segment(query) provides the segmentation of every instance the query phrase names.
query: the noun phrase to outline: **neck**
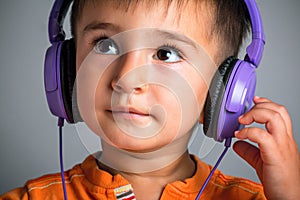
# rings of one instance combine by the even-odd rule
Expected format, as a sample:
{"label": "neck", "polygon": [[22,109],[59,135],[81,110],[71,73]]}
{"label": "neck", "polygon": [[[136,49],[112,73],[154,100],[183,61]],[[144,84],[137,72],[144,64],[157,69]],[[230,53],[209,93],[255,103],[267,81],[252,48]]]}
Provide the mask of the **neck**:
{"label": "neck", "polygon": [[114,170],[120,172],[139,174],[144,173],[150,172],[154,172],[164,168],[170,165],[182,157],[187,151],[188,142],[191,134],[187,134],[182,137],[175,140],[169,144],[157,150],[149,152],[143,153],[132,152],[120,149],[117,148],[107,143],[103,140],[101,141],[102,145],[103,152],[101,154],[98,159],[101,163]]}
{"label": "neck", "polygon": [[134,153],[118,149],[102,141],[103,152],[98,159],[101,162],[99,167],[112,174],[120,174],[130,183],[133,188],[136,199],[152,200],[160,198],[166,185],[175,181],[181,181],[193,176],[196,167],[187,150],[188,138],[182,138],[178,141],[174,141],[175,144],[171,144],[158,151],[147,153]]}
{"label": "neck", "polygon": [[161,196],[164,189],[167,184],[177,181],[182,181],[192,176],[196,169],[194,161],[190,157],[188,151],[188,145],[191,134],[197,134],[195,127],[190,132],[179,138],[178,138],[169,144],[155,151],[144,153],[139,153],[122,150],[115,147],[107,143],[101,139],[103,152],[97,156],[99,167],[113,175],[118,174],[122,175],[131,185],[133,188],[136,199],[151,200],[160,199]]}

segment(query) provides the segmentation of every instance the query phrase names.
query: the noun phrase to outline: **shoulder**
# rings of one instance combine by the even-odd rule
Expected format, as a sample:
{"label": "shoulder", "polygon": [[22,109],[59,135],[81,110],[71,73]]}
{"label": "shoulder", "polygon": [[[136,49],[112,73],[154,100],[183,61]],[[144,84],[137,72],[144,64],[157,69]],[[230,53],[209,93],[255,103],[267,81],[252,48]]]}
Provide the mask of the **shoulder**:
{"label": "shoulder", "polygon": [[0,200],[28,200],[29,198],[28,193],[25,187],[21,188],[17,188],[1,195],[0,196]]}
{"label": "shoulder", "polygon": [[[63,199],[62,184],[61,173],[52,173],[54,174],[49,174],[33,179],[27,181],[23,187],[12,190],[0,196],[0,200],[4,200],[8,199],[12,200],[17,199],[25,200],[29,199]],[[73,185],[72,187],[82,180],[84,177],[84,175],[81,168],[81,164],[77,164],[72,169],[68,170],[64,173],[66,182],[69,185]]]}
{"label": "shoulder", "polygon": [[[62,195],[62,182],[61,173],[56,173],[54,174],[50,174],[42,176],[36,179],[30,180],[26,183],[26,188],[30,196],[34,196],[43,197],[44,195],[55,194],[55,195],[60,194]],[[77,164],[79,165],[76,165],[71,169],[64,172],[65,180],[65,182],[68,188],[73,187],[71,188],[78,187],[78,182],[79,184],[83,178],[84,180],[84,175],[81,168],[81,164]],[[62,198],[63,200],[63,195]]]}
{"label": "shoulder", "polygon": [[214,174],[210,183],[210,187],[215,191],[217,191],[221,195],[229,196],[233,196],[238,199],[267,199],[264,197],[264,193],[262,185],[260,184],[247,179],[238,177],[230,176],[224,174],[218,170]]}
{"label": "shoulder", "polygon": [[[207,196],[207,199],[211,198],[216,199],[220,198],[221,199],[259,199],[266,199],[264,193],[262,185],[253,181],[244,178],[226,175],[222,172],[220,170],[216,170],[211,179],[206,189],[206,192],[202,195]],[[197,170],[196,174],[199,173],[198,170],[205,171],[205,180],[208,175],[212,167],[195,157],[193,157],[197,164]],[[201,177],[201,182],[204,183],[203,174]]]}

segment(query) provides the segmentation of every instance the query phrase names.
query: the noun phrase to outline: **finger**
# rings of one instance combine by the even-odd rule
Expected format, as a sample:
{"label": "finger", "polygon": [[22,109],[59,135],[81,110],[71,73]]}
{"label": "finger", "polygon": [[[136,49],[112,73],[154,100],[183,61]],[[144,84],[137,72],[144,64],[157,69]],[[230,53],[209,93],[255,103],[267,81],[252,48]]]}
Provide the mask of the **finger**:
{"label": "finger", "polygon": [[262,175],[262,171],[263,163],[260,154],[260,150],[254,146],[246,142],[242,141],[237,141],[233,146],[234,151],[242,158],[254,168],[255,168],[260,179],[261,181]]}
{"label": "finger", "polygon": [[287,134],[286,124],[285,123],[281,115],[277,112],[276,111],[265,108],[260,108],[254,107],[254,108],[250,110],[250,111],[239,117],[239,121],[241,124],[248,125],[252,124],[254,122],[261,124],[265,124],[265,126],[268,132],[273,135],[277,137],[281,137]]}
{"label": "finger", "polygon": [[259,103],[263,103],[272,102],[270,99],[262,97],[256,96],[254,96],[253,100],[255,104]]}
{"label": "finger", "polygon": [[286,124],[287,131],[290,136],[292,136],[292,122],[289,114],[286,108],[286,107],[283,106],[279,104],[277,104],[266,98],[257,97],[257,95],[254,99],[256,109],[257,108],[265,108],[276,111],[277,112],[281,115],[283,119],[285,124]]}
{"label": "finger", "polygon": [[242,140],[247,139],[251,141],[252,142],[257,143],[259,148],[261,152],[261,157],[264,163],[268,163],[277,162],[278,158],[276,158],[276,152],[278,151],[278,147],[277,140],[274,139],[273,136],[266,131],[262,129],[255,127],[248,127],[236,132],[235,133],[235,137]]}

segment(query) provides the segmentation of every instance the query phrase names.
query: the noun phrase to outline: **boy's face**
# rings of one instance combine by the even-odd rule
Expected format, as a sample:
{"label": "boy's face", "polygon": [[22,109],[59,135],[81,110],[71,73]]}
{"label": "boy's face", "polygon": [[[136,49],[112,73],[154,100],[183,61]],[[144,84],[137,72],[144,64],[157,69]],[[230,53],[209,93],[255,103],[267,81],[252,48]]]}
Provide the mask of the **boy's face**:
{"label": "boy's face", "polygon": [[194,3],[188,3],[179,9],[173,4],[166,10],[163,1],[151,6],[141,3],[126,11],[107,1],[103,2],[96,1],[92,3],[86,3],[82,15],[77,24],[76,36],[77,52],[77,95],[80,112],[87,125],[98,135],[107,142],[119,148],[137,152],[145,152],[158,149],[183,136],[190,133],[194,125],[199,119],[205,100],[209,83],[216,69],[210,58],[216,56],[216,50],[206,33],[209,22],[205,16],[209,16],[203,5],[196,17]]}

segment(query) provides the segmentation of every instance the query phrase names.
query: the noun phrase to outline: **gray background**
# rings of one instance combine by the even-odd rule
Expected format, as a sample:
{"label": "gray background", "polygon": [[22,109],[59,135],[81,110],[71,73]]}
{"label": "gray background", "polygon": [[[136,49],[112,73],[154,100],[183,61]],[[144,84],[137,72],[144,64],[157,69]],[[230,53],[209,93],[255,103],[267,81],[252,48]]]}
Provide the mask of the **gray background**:
{"label": "gray background", "polygon": [[[0,193],[23,185],[26,180],[50,173],[59,171],[57,120],[50,114],[46,102],[43,85],[43,71],[44,53],[49,44],[47,37],[47,24],[48,14],[53,2],[49,0],[5,1],[1,0],[0,7],[0,22],[1,26],[0,37],[0,63],[1,67],[0,80],[0,111],[1,115],[0,126],[1,137],[0,142]],[[267,41],[263,60],[257,72],[258,78],[257,95],[267,97],[286,106],[290,113],[294,123],[294,132],[298,144],[300,144],[300,126],[298,122],[300,118],[300,108],[299,104],[300,90],[300,67],[298,62],[300,54],[300,24],[299,19],[300,0],[289,0],[285,1],[277,0],[270,1],[264,0],[259,0],[258,3],[262,13]],[[89,152],[85,148],[74,126],[66,125],[64,129],[64,156],[65,168],[69,168],[83,160]],[[222,163],[220,168],[226,173],[245,177],[254,180],[258,180],[253,169],[231,151]],[[197,144],[192,145],[191,150],[196,153],[207,162],[213,164],[216,160],[223,148],[223,144],[216,144],[210,140],[206,139],[202,142],[204,137],[201,132],[196,139]],[[200,146],[202,150],[199,154]]]}

